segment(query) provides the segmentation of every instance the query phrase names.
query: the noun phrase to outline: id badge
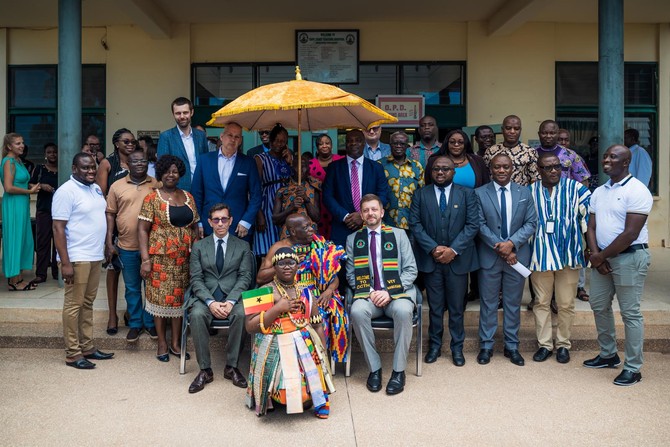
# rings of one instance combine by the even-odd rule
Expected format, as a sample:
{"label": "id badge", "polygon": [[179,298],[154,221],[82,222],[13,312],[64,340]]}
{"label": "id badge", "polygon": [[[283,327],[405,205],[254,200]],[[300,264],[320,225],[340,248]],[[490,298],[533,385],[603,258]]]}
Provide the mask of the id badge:
{"label": "id badge", "polygon": [[555,230],[555,222],[554,220],[550,220],[546,222],[546,233],[549,234],[553,234]]}

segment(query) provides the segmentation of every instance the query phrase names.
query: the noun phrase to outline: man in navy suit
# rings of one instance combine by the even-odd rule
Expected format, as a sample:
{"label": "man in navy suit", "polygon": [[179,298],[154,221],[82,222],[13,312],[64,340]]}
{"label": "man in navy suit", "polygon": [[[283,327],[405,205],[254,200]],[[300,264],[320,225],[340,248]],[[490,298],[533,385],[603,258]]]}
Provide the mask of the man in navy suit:
{"label": "man in navy suit", "polygon": [[479,228],[479,215],[477,198],[474,190],[453,183],[455,169],[453,161],[445,155],[435,158],[431,172],[432,184],[421,188],[414,195],[411,206],[409,223],[415,242],[415,252],[419,271],[425,272],[425,283],[430,310],[429,337],[429,350],[425,357],[426,363],[433,363],[441,356],[442,340],[444,329],[444,313],[448,308],[449,318],[450,345],[454,366],[462,366],[466,363],[463,354],[463,345],[465,337],[464,324],[464,316],[465,304],[463,298],[466,294],[468,273],[478,269],[479,265],[474,240]]}
{"label": "man in navy suit", "polygon": [[360,203],[361,197],[367,194],[375,194],[382,202],[383,206],[387,205],[388,184],[381,164],[364,158],[365,139],[362,130],[352,130],[346,133],[346,150],[347,156],[330,164],[323,186],[323,200],[326,207],[333,216],[331,239],[335,244],[345,246],[347,237],[351,233],[361,229],[363,223],[360,213]]}
{"label": "man in navy suit", "polygon": [[[242,140],[242,127],[236,123],[229,123],[220,135],[221,145],[220,151],[203,154],[200,158],[194,174],[191,193],[194,197],[200,216],[208,216],[210,208],[217,203],[226,203],[230,209],[236,236],[250,242],[251,234],[250,229],[261,206],[262,193],[260,180],[256,164],[251,157],[238,153],[238,149]],[[212,228],[206,220],[201,221],[204,236],[212,233]]]}
{"label": "man in navy suit", "polygon": [[171,108],[177,126],[161,133],[160,136],[157,149],[157,157],[167,154],[176,156],[184,162],[186,167],[186,174],[182,176],[178,184],[179,188],[190,191],[192,180],[197,164],[198,159],[201,154],[208,153],[208,147],[207,138],[205,132],[191,127],[191,120],[194,112],[192,103],[188,98],[180,97],[172,101]]}
{"label": "man in navy suit", "polygon": [[502,290],[504,346],[504,354],[514,365],[523,366],[525,362],[518,350],[519,341],[518,334],[520,326],[520,306],[525,280],[523,276],[511,267],[518,262],[526,267],[530,264],[531,252],[528,240],[536,232],[537,216],[533,200],[529,188],[512,182],[513,162],[507,154],[499,153],[492,158],[490,164],[492,182],[478,188],[475,191],[479,200],[480,224],[477,246],[480,266],[479,275],[479,285],[481,301],[479,330],[480,350],[477,358],[478,364],[486,364],[490,362],[498,320],[498,297]]}

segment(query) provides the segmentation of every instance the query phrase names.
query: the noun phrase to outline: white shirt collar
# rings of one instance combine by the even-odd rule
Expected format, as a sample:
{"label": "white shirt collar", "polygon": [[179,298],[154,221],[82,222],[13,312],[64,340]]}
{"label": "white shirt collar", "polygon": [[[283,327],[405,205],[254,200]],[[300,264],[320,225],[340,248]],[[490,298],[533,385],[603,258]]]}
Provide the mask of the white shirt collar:
{"label": "white shirt collar", "polygon": [[500,192],[500,188],[505,187],[507,191],[508,191],[512,190],[510,188],[511,181],[504,185],[501,185],[494,181],[494,183],[493,181],[496,191],[496,192]]}
{"label": "white shirt collar", "polygon": [[359,158],[355,159],[353,158],[348,155],[347,156],[347,161],[350,166],[351,164],[351,162],[355,160],[357,161],[359,165],[362,165],[365,157],[362,154]]}
{"label": "white shirt collar", "polygon": [[368,234],[369,236],[370,232],[375,231],[377,235],[378,234],[381,234],[381,222],[378,227],[370,229],[368,226],[367,231],[368,229]]}
{"label": "white shirt collar", "polygon": [[223,240],[224,245],[227,245],[229,236],[230,236],[230,233],[228,233],[222,238],[217,237],[214,233],[212,233],[215,243],[218,244],[218,240]]}
{"label": "white shirt collar", "polygon": [[177,126],[177,129],[182,139],[183,138],[192,138],[193,136],[193,130],[191,126],[189,126],[190,131],[189,134],[190,135],[187,135],[183,132],[179,126]]}

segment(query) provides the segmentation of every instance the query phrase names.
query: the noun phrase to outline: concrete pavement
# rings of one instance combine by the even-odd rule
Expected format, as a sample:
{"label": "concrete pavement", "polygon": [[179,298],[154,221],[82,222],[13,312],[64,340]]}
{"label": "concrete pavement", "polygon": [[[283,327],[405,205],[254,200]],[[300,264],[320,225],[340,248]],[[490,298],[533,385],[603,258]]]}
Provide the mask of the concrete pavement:
{"label": "concrete pavement", "polygon": [[[332,396],[331,419],[318,421],[310,412],[287,416],[282,408],[260,419],[244,405],[245,392],[223,378],[223,355],[213,355],[215,380],[201,392],[190,396],[187,390],[197,367],[191,359],[188,375],[180,376],[175,358],[166,364],[156,361],[150,351],[118,351],[114,360],[97,362],[97,369],[85,372],[64,366],[62,350],[34,349],[0,349],[0,421],[2,445],[21,446],[217,445],[261,445],[324,444],[330,446],[484,446],[536,446],[667,445],[670,432],[667,417],[670,412],[670,356],[658,353],[646,353],[642,382],[630,388],[611,385],[619,370],[590,370],[580,364],[594,352],[573,352],[573,360],[564,366],[552,359],[540,364],[531,361],[532,352],[523,352],[528,364],[519,368],[497,353],[488,366],[477,365],[474,355],[466,354],[467,365],[457,369],[444,356],[434,364],[424,366],[423,377],[416,377],[409,364],[406,389],[401,395],[372,394],[364,387],[367,375],[361,353],[355,353],[351,377],[335,376],[337,391]],[[388,381],[392,354],[384,354],[384,382]],[[242,362],[248,367],[248,355]]]}

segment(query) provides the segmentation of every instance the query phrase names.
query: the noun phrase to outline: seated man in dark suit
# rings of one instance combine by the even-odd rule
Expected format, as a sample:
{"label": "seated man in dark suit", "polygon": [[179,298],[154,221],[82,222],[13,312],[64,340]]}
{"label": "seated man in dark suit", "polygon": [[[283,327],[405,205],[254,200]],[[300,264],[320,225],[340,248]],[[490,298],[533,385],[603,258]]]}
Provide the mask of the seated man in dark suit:
{"label": "seated man in dark suit", "polygon": [[231,380],[235,386],[246,388],[248,382],[238,368],[238,358],[243,342],[245,317],[241,296],[242,292],[248,290],[252,283],[253,272],[251,251],[248,243],[228,234],[232,220],[228,206],[220,203],[211,207],[209,211],[209,223],[214,230],[213,234],[197,241],[193,246],[190,261],[190,269],[192,294],[184,307],[189,310],[191,330],[200,371],[188,389],[190,394],[201,391],[205,385],[213,380],[209,348],[209,327],[213,319],[229,319],[231,322],[228,335],[226,366],[224,370],[224,378]]}
{"label": "seated man in dark suit", "polygon": [[480,301],[480,320],[479,327],[480,349],[477,359],[479,364],[489,364],[493,351],[494,337],[498,323],[498,305],[499,295],[502,290],[504,346],[504,354],[515,365],[522,366],[526,363],[518,350],[519,341],[518,336],[520,325],[520,304],[526,278],[511,267],[517,262],[526,267],[530,264],[531,252],[528,242],[530,237],[534,235],[537,223],[537,215],[529,188],[512,182],[513,162],[507,154],[500,153],[492,157],[490,164],[492,182],[475,189],[480,205],[480,226],[477,244],[480,267],[479,275]]}
{"label": "seated man in dark suit", "polygon": [[451,338],[450,346],[454,365],[462,366],[466,363],[463,354],[463,345],[465,337],[464,324],[464,316],[465,304],[463,298],[466,294],[468,273],[478,269],[478,261],[474,240],[479,228],[478,201],[473,189],[463,187],[452,182],[455,172],[453,161],[445,155],[433,159],[431,173],[432,184],[421,188],[415,193],[410,210],[410,218],[409,222],[415,242],[416,257],[419,271],[425,272],[425,284],[430,309],[429,340],[429,350],[425,357],[426,363],[434,363],[441,354],[445,309],[449,311],[449,330]]}
{"label": "seated man in dark suit", "polygon": [[[242,140],[242,127],[235,123],[228,123],[220,137],[222,144],[219,152],[210,152],[202,155],[195,171],[191,192],[195,200],[199,216],[207,216],[211,207],[217,203],[226,203],[229,207],[235,226],[235,235],[247,241],[251,241],[251,227],[261,206],[262,197],[261,184],[256,163],[251,157],[238,153],[238,149]],[[207,221],[201,221],[203,230],[200,236],[212,234],[212,228]]]}
{"label": "seated man in dark suit", "polygon": [[348,235],[353,232],[359,230],[363,224],[360,212],[361,197],[367,194],[373,194],[377,195],[385,207],[387,203],[388,184],[381,164],[368,159],[364,157],[365,138],[362,130],[350,130],[346,136],[346,158],[335,161],[329,165],[323,187],[323,203],[333,216],[331,239],[335,244],[344,246]]}

